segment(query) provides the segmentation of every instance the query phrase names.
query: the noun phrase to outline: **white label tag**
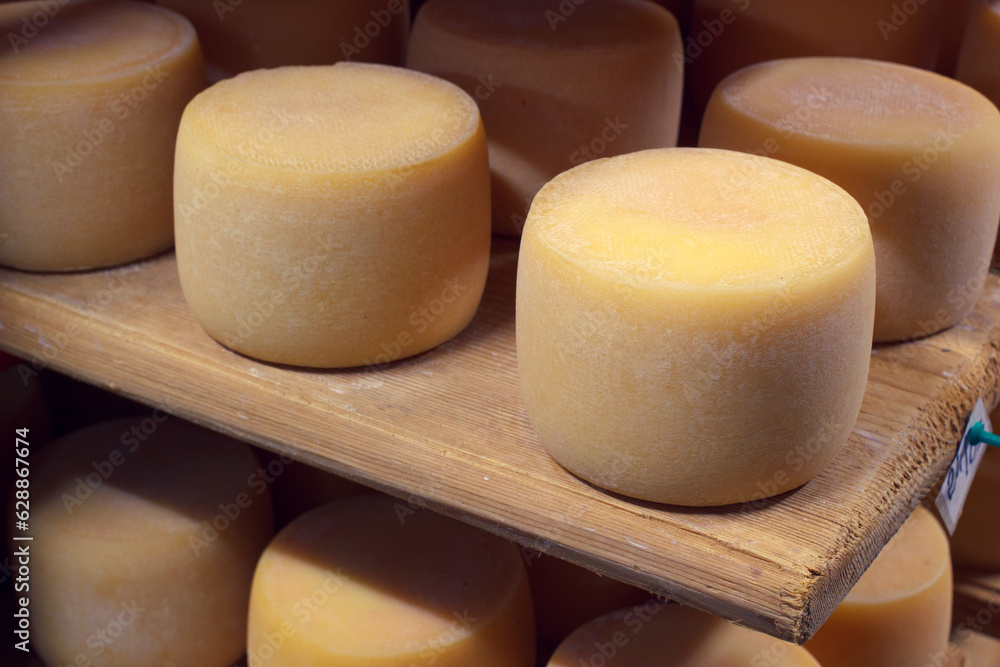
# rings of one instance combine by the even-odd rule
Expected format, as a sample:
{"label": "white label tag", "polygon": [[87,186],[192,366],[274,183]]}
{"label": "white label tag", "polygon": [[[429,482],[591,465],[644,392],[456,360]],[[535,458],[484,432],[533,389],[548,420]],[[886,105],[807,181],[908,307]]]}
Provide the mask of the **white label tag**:
{"label": "white label tag", "polygon": [[978,422],[982,423],[986,431],[992,432],[992,426],[987,411],[981,398],[977,402],[965,429],[956,454],[947,472],[943,484],[935,502],[949,535],[953,534],[976,472],[988,446],[984,442],[973,445],[968,444],[968,431]]}

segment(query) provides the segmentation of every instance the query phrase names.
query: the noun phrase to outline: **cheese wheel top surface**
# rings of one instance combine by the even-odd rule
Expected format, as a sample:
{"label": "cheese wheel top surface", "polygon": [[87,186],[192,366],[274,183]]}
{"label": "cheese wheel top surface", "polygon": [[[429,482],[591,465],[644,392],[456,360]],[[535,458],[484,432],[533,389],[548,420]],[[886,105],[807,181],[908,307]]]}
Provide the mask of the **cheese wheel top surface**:
{"label": "cheese wheel top surface", "polygon": [[813,281],[854,262],[872,246],[867,220],[859,204],[838,186],[801,168],[767,158],[715,149],[669,149],[647,151],[591,162],[563,173],[544,187],[534,201],[528,221],[541,243],[571,263],[603,280],[617,281],[625,274],[633,287],[739,292],[792,285],[799,279]]}
{"label": "cheese wheel top surface", "polygon": [[429,75],[388,66],[350,63],[339,63],[331,66],[287,67],[245,73],[220,82],[198,95],[186,109],[183,124],[202,142],[228,157],[273,168],[303,172],[353,173],[402,168],[432,160],[472,137],[480,124],[476,103],[457,86]]}
{"label": "cheese wheel top surface", "polygon": [[[309,636],[322,636],[342,655],[353,655],[359,660],[398,655],[424,645],[429,637],[439,637],[449,631],[457,642],[468,636],[472,630],[487,625],[497,611],[505,608],[526,576],[519,550],[500,538],[427,510],[398,516],[399,501],[385,496],[362,496],[332,503],[301,516],[277,535],[259,562],[254,585],[254,598],[274,610],[292,609],[315,590],[322,590],[335,577],[336,592],[320,612],[309,616]],[[456,622],[456,614],[475,620],[471,627]],[[391,632],[378,631],[378,642],[371,641],[374,628],[392,628]]]}
{"label": "cheese wheel top surface", "polygon": [[884,603],[890,600],[912,597],[939,580],[950,563],[948,538],[944,530],[930,511],[920,505],[883,549],[846,598],[845,603],[851,604]]}
{"label": "cheese wheel top surface", "polygon": [[[19,43],[5,38],[0,45],[0,83],[45,83],[76,82],[120,76],[155,65],[159,61],[184,52],[198,38],[188,19],[168,10],[140,2],[114,2],[62,7],[29,39]],[[0,5],[0,32],[20,35],[22,31],[22,17],[49,16],[37,3],[26,2],[6,7]]]}
{"label": "cheese wheel top surface", "polygon": [[666,9],[645,0],[603,0],[599,2],[570,2],[546,4],[533,0],[431,0],[420,10],[423,18],[459,34],[506,45],[535,49],[588,49],[611,48],[663,40],[664,34],[672,34],[676,29],[676,20]]}
{"label": "cheese wheel top surface", "polygon": [[983,119],[998,114],[987,99],[968,86],[932,72],[894,63],[848,58],[794,58],[767,62],[745,68],[733,74],[720,84],[716,91],[726,103],[761,122],[775,126],[782,133],[793,132],[829,141],[890,146],[922,144],[933,131],[963,132],[982,123]]}
{"label": "cheese wheel top surface", "polygon": [[246,445],[172,418],[161,422],[148,417],[120,419],[95,425],[63,437],[41,451],[32,481],[36,490],[33,494],[35,517],[64,532],[97,540],[131,542],[169,538],[196,530],[220,512],[219,503],[233,503],[241,492],[253,497],[257,495],[249,480],[258,468],[258,462]]}

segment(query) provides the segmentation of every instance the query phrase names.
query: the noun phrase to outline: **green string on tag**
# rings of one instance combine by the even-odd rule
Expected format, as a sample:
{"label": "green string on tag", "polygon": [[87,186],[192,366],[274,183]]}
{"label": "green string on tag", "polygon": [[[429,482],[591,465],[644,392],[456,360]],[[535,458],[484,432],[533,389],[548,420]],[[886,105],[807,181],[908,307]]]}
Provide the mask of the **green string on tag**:
{"label": "green string on tag", "polygon": [[967,442],[971,445],[986,444],[991,446],[1000,448],[1000,435],[995,434],[985,430],[982,422],[978,422],[971,427],[967,435]]}

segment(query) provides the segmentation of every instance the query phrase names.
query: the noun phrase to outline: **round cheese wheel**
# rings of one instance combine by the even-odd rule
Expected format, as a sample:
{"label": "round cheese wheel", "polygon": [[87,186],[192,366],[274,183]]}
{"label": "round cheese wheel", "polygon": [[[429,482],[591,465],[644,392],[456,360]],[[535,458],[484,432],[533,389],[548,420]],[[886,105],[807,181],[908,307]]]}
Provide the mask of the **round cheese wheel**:
{"label": "round cheese wheel", "polygon": [[430,349],[453,337],[472,320],[485,284],[490,244],[488,159],[482,126],[474,100],[450,83],[420,73],[379,65],[342,63],[330,66],[277,68],[246,73],[216,84],[195,98],[185,111],[178,136],[175,193],[177,259],[182,289],[193,314],[209,334],[233,350],[270,362],[319,367],[378,365]]}
{"label": "round cheese wheel", "polygon": [[765,0],[695,0],[690,35],[685,44],[685,56],[690,68],[689,87],[690,95],[699,116],[716,85],[729,74],[753,64],[783,58],[814,56],[844,56],[889,61],[932,69],[937,61],[942,0]]}
{"label": "round cheese wheel", "polygon": [[596,617],[615,610],[640,604],[652,596],[643,590],[597,573],[561,559],[529,550],[526,557],[534,607],[537,633],[540,641],[557,644],[579,626]]}
{"label": "round cheese wheel", "polygon": [[645,605],[619,610],[592,620],[574,631],[558,648],[548,663],[548,667],[723,667],[728,666],[819,667],[819,663],[803,648],[726,622],[693,609],[651,600]]}
{"label": "round cheese wheel", "polygon": [[429,0],[417,15],[408,53],[407,66],[451,80],[475,97],[480,107],[490,144],[494,231],[503,235],[519,236],[529,204],[538,190],[555,175],[585,161],[651,148],[675,146],[680,112],[683,65],[679,27],[672,14],[646,0],[615,0],[553,3],[550,9],[533,0]]}
{"label": "round cheese wheel", "polygon": [[204,85],[204,70],[196,34],[187,19],[167,10],[136,2],[63,3],[52,1],[0,5],[0,114],[0,264],[28,270],[59,271],[104,267],[147,257],[170,248],[173,243],[171,192],[175,138],[183,107]]}
{"label": "round cheese wheel", "polygon": [[859,200],[868,215],[877,256],[878,284],[874,338],[876,342],[896,341],[930,335],[958,323],[974,308],[988,271],[1000,215],[1000,112],[986,98],[969,87],[934,73],[891,63],[839,58],[780,60],[747,68],[727,78],[716,91],[704,117],[699,145],[765,154],[804,167],[837,183]]}
{"label": "round cheese wheel", "polygon": [[[254,565],[274,530],[269,490],[253,484],[259,463],[246,445],[155,412],[151,417],[121,419],[92,426],[55,441],[33,455],[30,499],[31,569],[31,644],[47,664],[119,667],[146,665],[217,667],[233,664],[245,651],[247,608]],[[14,554],[21,543],[13,542]]]}
{"label": "round cheese wheel", "polygon": [[158,4],[179,12],[191,20],[201,38],[210,75],[213,81],[251,70],[293,65],[325,65],[340,61],[353,61],[399,65],[403,63],[410,22],[409,0],[285,0],[276,3],[272,0],[156,0]]}
{"label": "round cheese wheel", "polygon": [[886,546],[833,614],[806,645],[824,667],[909,667],[933,663],[934,656],[947,656],[952,606],[952,570],[947,535],[931,512],[919,506]]}
{"label": "round cheese wheel", "polygon": [[516,546],[492,535],[426,510],[416,510],[387,496],[370,495],[346,499],[310,511],[282,530],[266,549],[255,572],[251,598],[247,654],[249,667],[299,667],[303,665],[406,667],[415,664],[432,664],[438,667],[532,667],[535,663],[535,644],[530,592],[524,563]]}
{"label": "round cheese wheel", "polygon": [[802,169],[766,158],[720,150],[667,149],[641,152],[582,165],[555,178],[535,197],[522,240],[517,280],[516,341],[522,391],[528,415],[544,447],[566,468],[593,483],[627,496],[680,505],[721,505],[775,495],[794,488],[814,477],[842,447],[855,423],[867,379],[874,307],[874,256],[866,219],[858,204],[835,184]]}

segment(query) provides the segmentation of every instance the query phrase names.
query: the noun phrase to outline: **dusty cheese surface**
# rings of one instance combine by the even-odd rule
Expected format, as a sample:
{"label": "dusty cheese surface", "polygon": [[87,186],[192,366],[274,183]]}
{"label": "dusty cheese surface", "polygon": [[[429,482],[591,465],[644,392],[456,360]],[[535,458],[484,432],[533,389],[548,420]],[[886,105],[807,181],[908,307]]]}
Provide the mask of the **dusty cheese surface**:
{"label": "dusty cheese surface", "polygon": [[457,87],[426,75],[385,66],[342,63],[327,67],[292,67],[246,73],[217,84],[195,99],[185,112],[178,140],[175,207],[178,266],[186,299],[202,326],[214,337],[234,350],[268,361],[308,366],[335,367],[381,364],[427,350],[456,335],[474,315],[485,281],[489,250],[489,181],[485,139],[475,103]]}
{"label": "dusty cheese surface", "polygon": [[[425,510],[413,510],[389,497],[366,496],[334,502],[305,514],[281,532],[265,551],[255,573],[249,621],[248,656],[251,665],[295,666],[308,664],[401,666],[432,661],[442,666],[529,667],[534,664],[534,630],[527,576],[518,548],[496,537]],[[268,639],[275,632],[285,638],[279,647]]]}
{"label": "dusty cheese surface", "polygon": [[604,664],[613,667],[740,667],[746,665],[768,665],[772,667],[819,667],[819,663],[806,649],[737,626],[695,610],[677,605],[650,602],[643,606],[622,609],[594,619],[580,627],[561,643],[548,663],[548,667],[577,667],[581,665]]}
{"label": "dusty cheese surface", "polygon": [[921,664],[947,651],[951,625],[952,593],[952,569],[947,536],[934,514],[919,506],[890,541],[830,618],[806,645],[825,667],[855,666],[860,667],[908,667]]}
{"label": "dusty cheese surface", "polygon": [[986,98],[967,86],[937,74],[896,64],[845,58],[799,58],[760,64],[733,74],[719,85],[706,112],[699,141],[700,146],[757,152],[804,167],[837,183],[858,200],[869,218],[878,262],[878,295],[874,336],[877,343],[928,336],[957,323],[973,308],[986,275],[1000,217],[1000,191],[994,186],[1000,176],[1000,113]]}
{"label": "dusty cheese surface", "polygon": [[[807,482],[836,454],[853,428],[867,377],[874,303],[874,258],[867,223],[857,203],[831,182],[782,162],[726,151],[668,148],[586,164],[555,179],[535,198],[522,241],[517,290],[517,349],[522,392],[531,422],[548,452],[571,471],[600,486],[634,497],[682,505],[721,505],[781,493]],[[799,434],[815,434],[803,444]]]}
{"label": "dusty cheese surface", "polygon": [[173,244],[171,183],[176,132],[183,107],[204,85],[204,71],[196,33],[187,20],[167,10],[142,3],[104,2],[70,5],[24,2],[0,6],[0,29],[7,36],[0,45],[0,185],[0,264],[29,270],[58,271],[104,267],[143,258],[167,249]]}
{"label": "dusty cheese surface", "polygon": [[493,231],[506,235],[519,236],[529,204],[537,191],[555,175],[585,161],[651,148],[676,145],[680,111],[683,68],[680,29],[671,13],[645,0],[624,0],[544,6],[527,0],[499,3],[482,0],[433,0],[425,4],[416,17],[406,65],[451,80],[472,95],[480,106],[491,148]]}
{"label": "dusty cheese surface", "polygon": [[273,531],[271,500],[266,487],[250,486],[248,480],[257,473],[258,462],[246,445],[158,414],[156,418],[128,418],[102,423],[62,438],[40,452],[32,479],[32,525],[35,539],[50,546],[33,557],[31,612],[35,628],[31,645],[48,664],[71,664],[80,659],[101,666],[231,664],[244,652],[246,607],[254,564]]}

